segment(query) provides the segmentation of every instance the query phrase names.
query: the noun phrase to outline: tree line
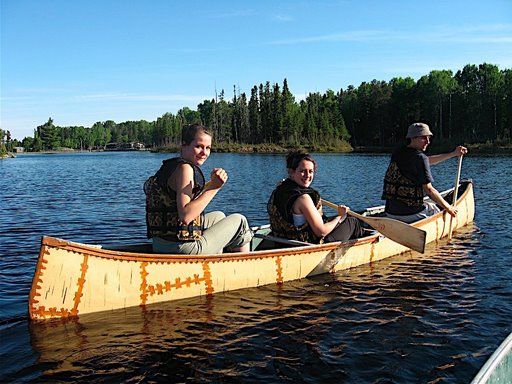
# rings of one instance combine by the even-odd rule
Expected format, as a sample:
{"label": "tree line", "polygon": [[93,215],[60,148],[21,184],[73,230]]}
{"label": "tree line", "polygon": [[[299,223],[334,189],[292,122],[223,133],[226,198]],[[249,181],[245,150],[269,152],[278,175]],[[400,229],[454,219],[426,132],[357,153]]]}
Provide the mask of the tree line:
{"label": "tree line", "polygon": [[111,120],[96,123],[90,128],[81,126],[61,127],[55,125],[52,118],[34,130],[34,136],[25,138],[22,142],[11,140],[8,132],[2,131],[0,141],[9,147],[22,146],[29,151],[50,150],[65,147],[76,149],[102,148],[108,143],[142,142],[147,146],[156,148],[180,145],[181,126],[192,123],[200,123],[212,128],[216,143],[257,145],[270,144],[289,146],[303,145],[318,148],[346,142],[353,147],[384,147],[403,142],[408,125],[416,120],[429,123],[436,140],[447,142],[510,144],[512,135],[512,69],[500,70],[496,65],[484,63],[477,66],[469,64],[454,74],[451,70],[434,70],[416,81],[410,77],[395,77],[388,82],[375,80],[335,91],[329,89],[323,93],[309,93],[299,102],[290,91],[286,78],[282,84],[268,82],[253,86],[249,95],[233,86],[233,97],[228,101],[223,90],[212,99],[202,101],[195,110],[185,107],[174,114],[168,112],[151,122],[143,120],[118,123]]}

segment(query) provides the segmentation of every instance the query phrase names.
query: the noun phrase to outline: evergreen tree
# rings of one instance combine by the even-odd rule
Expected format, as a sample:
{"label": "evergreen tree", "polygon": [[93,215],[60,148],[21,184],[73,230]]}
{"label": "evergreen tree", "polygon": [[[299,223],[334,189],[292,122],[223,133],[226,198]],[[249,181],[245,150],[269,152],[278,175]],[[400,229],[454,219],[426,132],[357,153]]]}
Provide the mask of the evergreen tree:
{"label": "evergreen tree", "polygon": [[498,132],[497,139],[510,142],[512,139],[512,70],[506,70],[502,72],[503,78],[503,83],[500,94],[498,100],[499,105],[498,112],[499,110],[498,127]]}
{"label": "evergreen tree", "polygon": [[264,86],[260,83],[259,90],[260,111],[262,132],[260,142],[265,143],[273,143],[272,136],[272,120],[271,116],[272,110],[271,104],[272,102],[270,88],[270,83],[267,81]]}
{"label": "evergreen tree", "polygon": [[295,100],[293,95],[290,91],[288,85],[286,77],[283,82],[283,86],[281,95],[280,106],[281,111],[280,122],[281,135],[287,143],[292,144],[298,144],[298,133],[299,127],[297,127],[296,116],[296,109],[297,111]]}
{"label": "evergreen tree", "polygon": [[248,106],[250,138],[248,142],[253,143],[260,143],[261,141],[262,130],[261,123],[261,116],[260,105],[258,97],[258,87],[254,86],[251,90],[251,95]]}
{"label": "evergreen tree", "polygon": [[53,123],[53,119],[49,118],[46,123],[37,127],[38,135],[41,141],[42,149],[48,150],[52,150],[57,149],[60,145],[60,140],[59,133],[57,127]]}
{"label": "evergreen tree", "polygon": [[280,87],[277,83],[273,85],[273,89],[271,99],[271,111],[270,115],[271,129],[271,141],[279,143],[285,143],[289,137],[283,137],[283,122],[281,110],[281,94]]}
{"label": "evergreen tree", "polygon": [[410,77],[402,78],[394,78],[390,81],[391,91],[389,110],[388,130],[386,132],[388,143],[396,143],[401,141],[405,137],[407,128],[413,121],[420,120],[415,95],[415,83],[414,79]]}

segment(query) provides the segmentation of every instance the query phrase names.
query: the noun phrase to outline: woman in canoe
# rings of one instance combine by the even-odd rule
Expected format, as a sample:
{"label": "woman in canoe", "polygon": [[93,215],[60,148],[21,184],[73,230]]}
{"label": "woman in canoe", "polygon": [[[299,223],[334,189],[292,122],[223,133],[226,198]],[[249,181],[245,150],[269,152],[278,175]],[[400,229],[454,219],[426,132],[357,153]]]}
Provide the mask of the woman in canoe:
{"label": "woman in canoe", "polygon": [[313,243],[345,241],[363,236],[364,230],[359,220],[352,217],[347,217],[348,206],[342,205],[338,206],[338,215],[328,220],[322,213],[320,193],[310,187],[317,168],[316,162],[310,154],[297,151],[292,151],[287,154],[286,163],[289,177],[281,182],[273,192],[267,205],[272,232],[276,236]]}
{"label": "woman in canoe", "polygon": [[207,127],[198,124],[194,124],[182,128],[182,144],[180,156],[163,161],[161,168],[145,182],[147,236],[152,239],[154,252],[161,253],[196,254],[206,254],[228,252],[242,252],[249,251],[252,234],[245,216],[238,214],[226,215],[218,210],[204,214],[206,207],[228,180],[228,173],[223,168],[214,168],[211,173],[209,183],[205,187],[205,178],[200,168],[210,155],[212,143],[212,136]]}

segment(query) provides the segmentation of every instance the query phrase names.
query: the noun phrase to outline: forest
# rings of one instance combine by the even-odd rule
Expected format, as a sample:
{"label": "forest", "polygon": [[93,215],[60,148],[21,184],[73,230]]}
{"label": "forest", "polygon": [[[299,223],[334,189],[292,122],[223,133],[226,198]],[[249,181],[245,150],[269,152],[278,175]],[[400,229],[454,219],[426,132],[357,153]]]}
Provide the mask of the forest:
{"label": "forest", "polygon": [[285,78],[282,84],[266,82],[254,85],[248,95],[233,86],[233,98],[227,99],[223,89],[210,100],[205,100],[194,110],[184,106],[175,114],[166,112],[155,121],[97,122],[90,127],[55,125],[52,118],[34,129],[34,135],[21,140],[11,140],[9,131],[0,131],[1,146],[8,150],[20,145],[27,151],[41,151],[68,148],[82,150],[103,149],[107,143],[141,142],[151,149],[178,147],[182,125],[199,122],[213,129],[215,146],[274,146],[286,147],[302,146],[315,150],[351,150],[355,148],[387,148],[402,143],[408,126],[411,122],[422,121],[430,125],[436,142],[464,144],[482,143],[493,146],[510,146],[512,134],[512,69],[500,70],[496,65],[484,63],[479,65],[469,64],[454,74],[451,70],[434,70],[418,79],[397,77],[388,82],[375,80],[335,91],[330,89],[305,95],[304,99],[296,100]]}

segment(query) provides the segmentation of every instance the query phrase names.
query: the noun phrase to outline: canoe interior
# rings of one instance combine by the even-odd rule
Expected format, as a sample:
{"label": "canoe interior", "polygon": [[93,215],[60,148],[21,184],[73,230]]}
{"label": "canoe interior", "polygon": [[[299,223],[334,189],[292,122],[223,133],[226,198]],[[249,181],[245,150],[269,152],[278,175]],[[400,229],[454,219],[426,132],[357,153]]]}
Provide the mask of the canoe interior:
{"label": "canoe interior", "polygon": [[[154,254],[150,243],[107,246],[84,244],[51,237],[43,236],[38,260],[29,297],[29,315],[32,320],[74,317],[84,314],[137,306],[144,307],[151,304],[194,297],[208,296],[216,293],[285,282],[348,269],[375,262],[406,252],[416,252],[396,242],[374,230],[368,230],[368,236],[347,241],[321,244],[298,243],[268,237],[271,228],[267,225],[253,229],[259,237],[253,239],[251,252],[199,255]],[[451,218],[444,211],[413,224],[426,233],[425,241],[429,243],[447,236]],[[474,220],[474,198],[471,181],[466,181],[458,188],[461,198],[458,204],[459,212],[454,221],[454,230]],[[366,209],[361,215],[383,216],[384,206]],[[442,193],[451,203],[450,190]]]}
{"label": "canoe interior", "polygon": [[[280,242],[264,238],[265,234],[270,236],[271,232],[269,224],[258,227],[253,227],[254,231],[263,236],[261,237],[254,237],[251,243],[251,251],[279,249],[283,249],[293,247],[297,245]],[[125,253],[146,254],[153,254],[152,246],[150,242],[145,243],[135,244],[120,244],[104,246],[101,246],[102,249],[111,250]],[[369,208],[363,211],[357,211],[361,214],[372,217],[385,217],[384,206],[380,206]],[[471,183],[471,180],[462,180],[458,190],[458,197],[462,196],[470,183]],[[441,193],[445,199],[450,203],[453,201],[453,188]],[[366,229],[367,236],[374,236],[378,234],[375,231],[365,223],[362,224]],[[433,201],[429,198],[425,198],[426,201]]]}

